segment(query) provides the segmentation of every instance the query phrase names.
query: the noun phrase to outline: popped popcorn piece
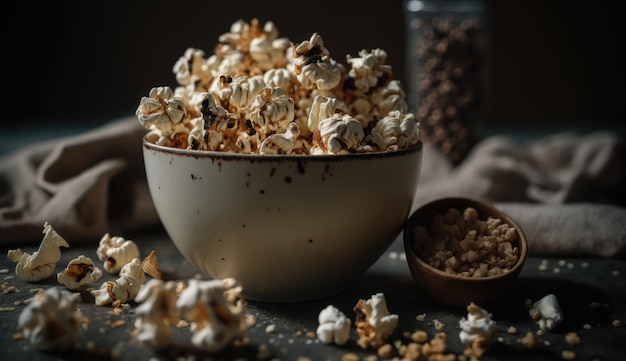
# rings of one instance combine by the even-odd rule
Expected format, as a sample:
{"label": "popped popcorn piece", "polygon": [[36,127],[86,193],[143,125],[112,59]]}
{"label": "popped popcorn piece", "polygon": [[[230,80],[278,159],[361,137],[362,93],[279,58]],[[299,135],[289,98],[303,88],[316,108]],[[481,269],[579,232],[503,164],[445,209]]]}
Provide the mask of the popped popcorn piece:
{"label": "popped popcorn piece", "polygon": [[179,128],[175,126],[181,124],[186,114],[186,112],[183,101],[179,98],[174,96],[174,93],[170,87],[165,86],[163,87],[155,87],[150,90],[148,97],[142,97],[140,104],[135,112],[138,119],[143,126],[159,136],[158,144],[167,145],[171,143],[168,138],[172,134]]}
{"label": "popped popcorn piece", "polygon": [[319,325],[316,331],[317,336],[323,343],[327,344],[334,343],[338,345],[343,345],[348,341],[350,336],[351,320],[345,316],[345,314],[335,307],[331,305],[329,305],[319,313],[318,318]]}
{"label": "popped popcorn piece", "polygon": [[355,325],[359,338],[356,343],[363,348],[372,347],[377,348],[383,345],[387,339],[394,330],[398,322],[398,315],[389,313],[387,306],[385,297],[383,293],[378,293],[371,296],[369,300],[360,299],[353,308],[356,313]]}
{"label": "popped popcorn piece", "polygon": [[555,328],[559,324],[563,322],[563,316],[557,297],[553,294],[549,294],[533,304],[529,311],[531,317],[539,326],[542,331],[551,330]]}
{"label": "popped popcorn piece", "polygon": [[398,149],[407,148],[410,144],[414,144],[417,140],[418,133],[416,130],[417,124],[414,115],[410,113],[405,113],[395,110],[387,114],[384,118],[377,122],[371,133],[372,140],[381,150]]}
{"label": "popped popcorn piece", "polygon": [[235,340],[243,337],[247,328],[247,324],[244,314],[245,307],[240,303],[236,302],[240,297],[241,287],[232,279],[203,281],[195,279],[190,279],[187,286],[180,294],[176,304],[182,318],[192,322],[191,329],[193,333],[191,341],[196,347],[204,349],[210,352],[219,352]]}
{"label": "popped popcorn piece", "polygon": [[282,133],[287,129],[288,124],[294,120],[294,103],[293,99],[288,97],[282,88],[274,87],[266,87],[262,92],[255,97],[250,107],[250,120],[254,129],[262,134],[262,139],[267,135],[277,132]]}
{"label": "popped popcorn piece", "polygon": [[61,272],[57,273],[57,281],[66,287],[71,290],[75,290],[85,284],[97,281],[102,277],[102,272],[99,268],[95,266],[93,262],[90,258],[83,255],[80,256],[70,261],[65,269]]}
{"label": "popped popcorn piece", "polygon": [[30,254],[19,249],[8,251],[7,256],[10,260],[16,263],[15,272],[18,277],[28,282],[38,282],[51,276],[55,269],[57,263],[61,258],[61,252],[60,247],[70,247],[65,239],[58,234],[48,222],[44,222],[43,231],[44,236],[39,246],[38,250]]}
{"label": "popped popcorn piece", "polygon": [[141,261],[137,257],[123,266],[119,273],[119,278],[114,281],[107,281],[103,283],[99,289],[90,292],[94,296],[96,305],[101,306],[112,303],[123,303],[134,300],[145,280],[145,274],[141,267]]}
{"label": "popped popcorn piece", "polygon": [[153,249],[149,254],[141,263],[141,267],[144,272],[154,278],[158,279],[162,279],[162,274],[159,269],[156,253]]}
{"label": "popped popcorn piece", "polygon": [[331,89],[337,86],[341,79],[341,69],[337,63],[333,61],[328,50],[324,45],[324,39],[317,33],[313,33],[309,39],[298,44],[293,50],[294,64],[294,71],[299,82],[307,89]]}
{"label": "popped popcorn piece", "polygon": [[300,133],[298,125],[294,122],[289,123],[286,133],[275,133],[264,139],[259,148],[259,154],[289,154],[306,152],[304,143],[298,139]]}
{"label": "popped popcorn piece", "polygon": [[55,287],[42,291],[38,292],[24,309],[21,313],[18,319],[18,328],[22,329],[24,336],[28,339],[30,343],[43,350],[64,349],[70,348],[73,344],[80,330],[80,327],[86,323],[86,319],[78,308],[78,304],[80,295]]}
{"label": "popped popcorn piece", "polygon": [[347,153],[351,150],[357,149],[364,137],[364,132],[360,122],[356,119],[347,114],[342,116],[336,112],[331,117],[321,120],[319,123],[313,139],[313,148],[310,154],[332,154]]}
{"label": "popped popcorn piece", "polygon": [[481,358],[491,345],[496,336],[498,330],[496,322],[492,320],[492,314],[488,312],[472,302],[467,307],[468,314],[467,318],[463,317],[459,323],[461,329],[460,336],[461,342],[468,346],[464,352],[467,357],[472,357]]}
{"label": "popped popcorn piece", "polygon": [[141,304],[134,310],[137,317],[134,323],[135,331],[136,329],[135,337],[141,344],[158,348],[163,348],[170,345],[172,336],[172,327],[177,323],[178,317],[178,311],[176,307],[176,300],[178,295],[177,290],[178,284],[174,281],[169,281],[165,282],[159,279],[154,278],[147,281],[137,294],[134,300]]}
{"label": "popped popcorn piece", "polygon": [[98,247],[96,251],[99,260],[103,262],[104,269],[109,273],[114,274],[120,271],[124,265],[128,263],[135,258],[139,258],[139,250],[136,244],[131,240],[127,240],[119,236],[115,236],[111,237],[107,232],[101,239]]}
{"label": "popped popcorn piece", "polygon": [[382,49],[373,49],[370,53],[364,49],[359,52],[359,57],[346,56],[348,64],[350,64],[351,68],[349,72],[349,76],[354,79],[353,84],[357,91],[363,93],[368,93],[371,88],[375,88],[381,83],[380,79],[388,79],[392,77],[392,73],[391,66],[385,64],[387,53]]}

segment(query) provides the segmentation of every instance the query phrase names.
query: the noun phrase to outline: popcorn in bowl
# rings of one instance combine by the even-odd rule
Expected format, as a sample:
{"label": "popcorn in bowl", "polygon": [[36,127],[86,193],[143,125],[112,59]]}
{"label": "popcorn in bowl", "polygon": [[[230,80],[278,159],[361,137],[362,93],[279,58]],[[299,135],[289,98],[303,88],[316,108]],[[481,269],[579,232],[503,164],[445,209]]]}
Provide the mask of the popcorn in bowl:
{"label": "popcorn in bowl", "polygon": [[404,91],[399,81],[394,80],[391,67],[385,63],[387,55],[383,49],[361,50],[357,56],[346,55],[349,68],[334,59],[320,34],[314,32],[309,39],[296,44],[278,34],[277,26],[268,21],[262,26],[257,18],[248,23],[240,19],[231,25],[230,31],[221,35],[212,55],[206,58],[204,50],[189,47],[173,66],[178,86],[173,89],[168,86],[153,87],[147,97],[142,97],[136,112],[137,119],[149,132],[147,139],[154,144],[186,149],[253,154],[333,154],[387,151],[408,148],[419,143],[419,124],[413,114],[409,113]]}

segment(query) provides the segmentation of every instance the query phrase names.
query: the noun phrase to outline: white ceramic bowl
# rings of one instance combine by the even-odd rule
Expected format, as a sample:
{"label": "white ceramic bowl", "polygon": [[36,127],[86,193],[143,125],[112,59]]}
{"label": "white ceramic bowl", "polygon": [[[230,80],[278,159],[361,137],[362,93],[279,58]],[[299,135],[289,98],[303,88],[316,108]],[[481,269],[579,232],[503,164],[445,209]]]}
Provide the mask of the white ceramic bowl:
{"label": "white ceramic bowl", "polygon": [[154,145],[144,139],[143,150],[147,179],[154,204],[165,229],[181,254],[207,276],[220,279],[234,277],[242,284],[244,297],[250,300],[273,302],[291,302],[318,299],[337,293],[352,279],[369,268],[386,250],[402,230],[412,205],[422,161],[422,145],[394,152],[315,156],[295,155],[252,155],[179,149]]}

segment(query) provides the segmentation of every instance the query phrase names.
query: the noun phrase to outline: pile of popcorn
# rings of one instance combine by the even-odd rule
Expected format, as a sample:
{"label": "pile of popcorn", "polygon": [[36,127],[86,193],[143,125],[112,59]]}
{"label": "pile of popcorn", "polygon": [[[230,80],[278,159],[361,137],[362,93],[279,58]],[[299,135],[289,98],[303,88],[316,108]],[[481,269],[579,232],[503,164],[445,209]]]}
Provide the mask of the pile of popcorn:
{"label": "pile of popcorn", "polygon": [[514,244],[518,238],[516,230],[500,219],[492,217],[482,220],[478,218],[478,212],[471,206],[462,211],[450,207],[444,214],[437,214],[429,226],[416,225],[413,230],[413,247],[424,261],[433,267],[450,274],[476,278],[501,275],[508,272],[517,264],[520,254],[520,249]]}
{"label": "pile of popcorn", "polygon": [[242,20],[235,21],[228,32],[221,35],[212,55],[206,57],[204,50],[189,47],[173,66],[178,86],[173,89],[167,86],[151,88],[148,96],[142,98],[136,112],[137,119],[149,131],[147,141],[160,145],[185,149],[258,154],[336,154],[362,152],[389,151],[411,147],[419,142],[419,123],[409,111],[402,85],[398,80],[394,80],[391,67],[385,63],[387,55],[383,49],[361,50],[357,57],[346,55],[349,68],[334,59],[317,32],[308,39],[294,45],[289,39],[280,36],[275,24],[269,21],[262,25],[257,18],[248,23]]}

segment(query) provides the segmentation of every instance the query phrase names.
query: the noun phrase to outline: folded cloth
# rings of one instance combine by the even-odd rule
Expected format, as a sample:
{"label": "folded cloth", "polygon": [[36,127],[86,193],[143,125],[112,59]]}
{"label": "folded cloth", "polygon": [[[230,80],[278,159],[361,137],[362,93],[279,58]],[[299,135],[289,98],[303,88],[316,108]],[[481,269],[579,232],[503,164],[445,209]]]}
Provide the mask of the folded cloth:
{"label": "folded cloth", "polygon": [[[463,196],[492,202],[516,220],[522,227],[530,242],[530,254],[622,257],[626,255],[626,229],[623,225],[626,215],[622,193],[625,177],[623,140],[614,133],[600,132],[583,135],[565,132],[551,135],[529,143],[518,143],[511,137],[495,136],[486,138],[476,145],[460,165],[455,166],[433,146],[425,145],[419,184],[414,200],[413,210],[429,201],[444,197]],[[85,133],[26,146],[0,158],[0,244],[39,244],[44,223],[48,221],[68,242],[97,241],[105,234],[123,235],[131,231],[159,225],[159,220],[150,197],[144,171],[141,140],[146,131],[133,116],[120,119]]]}
{"label": "folded cloth", "polygon": [[141,140],[146,131],[133,116],[113,121],[103,126],[81,134],[25,146],[0,159],[0,243],[15,243],[28,244],[41,242],[44,222],[49,222],[67,241],[78,242],[88,240],[97,242],[106,232],[117,234],[159,223],[158,218],[148,191],[143,162]]}

